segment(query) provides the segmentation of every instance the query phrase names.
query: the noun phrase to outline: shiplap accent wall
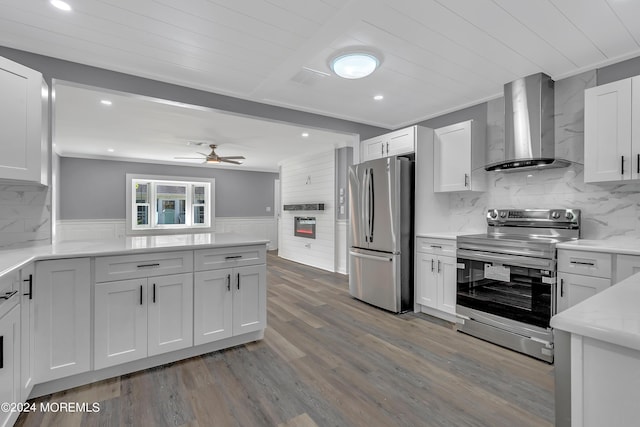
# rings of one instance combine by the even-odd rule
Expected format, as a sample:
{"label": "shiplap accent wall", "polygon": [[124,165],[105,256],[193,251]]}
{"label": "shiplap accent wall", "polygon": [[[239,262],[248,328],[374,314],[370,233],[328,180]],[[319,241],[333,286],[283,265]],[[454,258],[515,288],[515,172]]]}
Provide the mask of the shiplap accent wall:
{"label": "shiplap accent wall", "polygon": [[[336,271],[335,250],[335,229],[336,225],[335,216],[335,152],[331,151],[292,158],[281,162],[281,196],[282,204],[317,203],[325,203],[325,211],[282,211],[279,241],[279,256],[294,261],[330,271]],[[316,239],[311,239],[294,236],[294,216],[316,217]]]}
{"label": "shiplap accent wall", "polygon": [[[111,219],[95,220],[59,220],[57,223],[57,241],[120,238],[124,237],[126,229],[124,219]],[[277,231],[276,219],[270,216],[268,217],[218,217],[215,221],[215,231],[219,233],[226,232],[235,232],[269,240],[268,250],[276,249],[275,244],[275,238]]]}
{"label": "shiplap accent wall", "polygon": [[27,184],[1,184],[0,189],[0,249],[17,248],[49,243],[51,239],[51,192],[49,187]]}

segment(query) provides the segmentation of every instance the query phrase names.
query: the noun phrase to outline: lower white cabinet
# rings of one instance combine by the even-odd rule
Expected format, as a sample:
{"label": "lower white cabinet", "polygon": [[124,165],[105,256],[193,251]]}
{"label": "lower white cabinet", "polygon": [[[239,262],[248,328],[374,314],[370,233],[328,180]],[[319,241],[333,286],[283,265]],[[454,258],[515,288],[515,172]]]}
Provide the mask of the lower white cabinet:
{"label": "lower white cabinet", "polygon": [[602,291],[611,286],[611,279],[569,273],[559,272],[557,276],[557,312],[560,312]]}
{"label": "lower white cabinet", "polygon": [[23,401],[27,399],[34,385],[34,378],[35,366],[34,362],[35,354],[35,347],[34,314],[35,316],[34,291],[35,269],[33,264],[31,264],[22,269],[18,278],[20,282],[17,284],[16,289],[21,289],[21,303],[20,307],[21,317],[20,323],[21,329],[21,373],[20,377],[21,385],[21,397]]}
{"label": "lower white cabinet", "polygon": [[180,274],[102,283],[97,283],[95,287],[95,306],[94,361],[95,370],[143,358],[193,346],[193,273]]}
{"label": "lower white cabinet", "polygon": [[[15,305],[7,313],[0,317],[0,403],[21,403],[20,357],[20,309],[19,305]],[[0,411],[0,427],[12,426],[20,413],[8,411]]]}
{"label": "lower white cabinet", "polygon": [[35,345],[34,353],[35,373],[39,383],[89,371],[91,366],[91,279],[89,258],[74,258],[42,261],[36,263],[34,290],[35,311],[34,315]]}
{"label": "lower white cabinet", "polygon": [[237,335],[260,330],[266,327],[266,276],[264,264],[251,266],[202,271],[196,272],[194,284],[194,344],[198,345],[215,341]]}
{"label": "lower white cabinet", "polygon": [[618,254],[616,257],[616,266],[615,283],[619,282],[639,272],[640,272],[640,256],[628,255],[622,255]]}
{"label": "lower white cabinet", "polygon": [[451,321],[456,313],[456,285],[457,273],[455,253],[455,240],[423,238],[419,237],[416,241],[416,267],[415,288],[416,304],[432,309],[427,313],[438,316],[441,312],[446,316],[439,316]]}

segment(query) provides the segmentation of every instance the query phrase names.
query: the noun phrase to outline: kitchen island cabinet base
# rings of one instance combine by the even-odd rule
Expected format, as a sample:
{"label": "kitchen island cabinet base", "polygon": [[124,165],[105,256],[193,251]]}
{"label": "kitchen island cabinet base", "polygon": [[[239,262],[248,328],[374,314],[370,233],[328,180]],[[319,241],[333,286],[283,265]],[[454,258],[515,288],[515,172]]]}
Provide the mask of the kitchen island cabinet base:
{"label": "kitchen island cabinet base", "polygon": [[264,339],[264,329],[258,331],[252,332],[205,344],[158,355],[98,370],[83,373],[35,385],[29,397],[31,399],[110,378],[168,364],[193,357]]}

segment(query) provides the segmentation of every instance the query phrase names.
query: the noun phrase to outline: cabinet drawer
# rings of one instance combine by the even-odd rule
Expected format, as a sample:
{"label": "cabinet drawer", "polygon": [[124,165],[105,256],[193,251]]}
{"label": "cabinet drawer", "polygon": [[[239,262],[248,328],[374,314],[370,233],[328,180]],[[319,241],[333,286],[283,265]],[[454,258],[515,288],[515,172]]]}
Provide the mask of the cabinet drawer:
{"label": "cabinet drawer", "polygon": [[163,275],[191,272],[193,268],[193,252],[189,251],[181,251],[179,252],[172,252],[136,255],[128,255],[104,257],[97,257],[95,261],[95,274],[96,282],[105,282],[119,280],[158,276]]}
{"label": "cabinet drawer", "polygon": [[216,269],[242,266],[249,265],[262,264],[266,263],[266,245],[256,245],[252,246],[232,247],[195,250],[195,271],[211,270]]}
{"label": "cabinet drawer", "polygon": [[428,238],[418,237],[416,240],[416,252],[428,253],[437,255],[456,256],[456,240]]}
{"label": "cabinet drawer", "polygon": [[611,254],[594,252],[568,250],[560,249],[558,252],[558,271],[562,272],[585,275],[597,277],[608,278],[612,278],[612,263]]}

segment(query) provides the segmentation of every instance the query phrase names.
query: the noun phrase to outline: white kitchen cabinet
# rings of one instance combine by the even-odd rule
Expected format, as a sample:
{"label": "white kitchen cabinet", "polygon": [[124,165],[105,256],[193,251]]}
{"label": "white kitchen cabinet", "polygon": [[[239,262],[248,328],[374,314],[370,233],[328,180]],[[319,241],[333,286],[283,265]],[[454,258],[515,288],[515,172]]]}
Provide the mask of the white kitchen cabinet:
{"label": "white kitchen cabinet", "polygon": [[20,377],[21,385],[21,398],[24,402],[28,399],[35,382],[34,371],[35,373],[35,344],[34,317],[35,313],[34,294],[34,284],[35,269],[32,263],[22,269],[18,278],[19,282],[15,289],[21,289],[21,302],[20,306],[21,318],[20,322],[21,328],[21,373]]}
{"label": "white kitchen cabinet", "polygon": [[91,366],[91,279],[89,258],[72,258],[37,262],[34,287],[35,315],[35,373],[38,382],[44,382],[88,371]]}
{"label": "white kitchen cabinet", "polygon": [[94,365],[96,370],[167,352],[186,348],[193,345],[193,277],[191,273],[116,281],[96,284],[95,289]]}
{"label": "white kitchen cabinet", "polygon": [[266,270],[264,265],[255,265],[253,266],[241,267],[234,271],[236,278],[236,286],[233,297],[233,335],[238,335],[263,329],[266,327]]}
{"label": "white kitchen cabinet", "polygon": [[611,286],[611,279],[570,273],[558,272],[557,277],[557,311],[558,313],[577,304],[582,301],[604,290]]}
{"label": "white kitchen cabinet", "polygon": [[585,182],[599,182],[629,180],[634,180],[640,178],[640,76],[621,80],[585,90],[585,127],[584,176]]}
{"label": "white kitchen cabinet", "polygon": [[614,283],[617,283],[635,274],[640,272],[640,256],[627,255],[617,254],[616,257],[616,272],[614,280]]}
{"label": "white kitchen cabinet", "polygon": [[0,179],[32,182],[44,185],[48,185],[48,140],[47,136],[48,126],[48,89],[40,73],[0,56],[0,91],[2,95],[0,99]]}
{"label": "white kitchen cabinet", "polygon": [[[21,403],[20,356],[20,306],[5,299],[2,305],[8,304],[13,306],[8,312],[4,313],[3,307],[0,307],[0,338],[0,403]],[[0,427],[11,426],[18,417],[19,412],[3,411],[0,411]],[[14,296],[12,300],[18,299]]]}
{"label": "white kitchen cabinet", "polygon": [[420,306],[429,308],[434,310],[422,311],[451,321],[456,313],[456,278],[457,274],[455,252],[455,240],[422,238],[418,237],[416,241],[416,272],[415,283],[416,303]]}
{"label": "white kitchen cabinet", "polygon": [[485,171],[480,168],[484,163],[484,140],[473,140],[473,121],[471,120],[439,128],[434,130],[434,192],[480,191],[485,191],[486,187]]}
{"label": "white kitchen cabinet", "polygon": [[360,160],[362,162],[375,159],[411,153],[415,152],[415,143],[417,136],[417,126],[414,126],[391,132],[390,133],[362,141],[360,145],[361,149]]}

